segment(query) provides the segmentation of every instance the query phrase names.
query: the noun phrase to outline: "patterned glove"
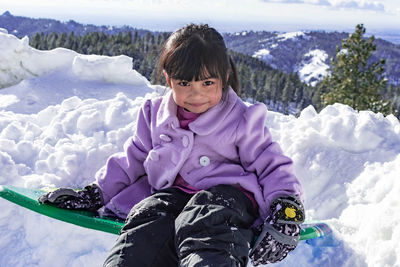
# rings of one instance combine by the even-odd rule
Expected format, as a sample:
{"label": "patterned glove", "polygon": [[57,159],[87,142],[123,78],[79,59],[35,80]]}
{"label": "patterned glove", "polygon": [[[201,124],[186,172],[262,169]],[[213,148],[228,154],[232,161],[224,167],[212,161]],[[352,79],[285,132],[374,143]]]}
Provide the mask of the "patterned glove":
{"label": "patterned glove", "polygon": [[52,204],[60,208],[68,209],[96,211],[104,205],[101,190],[96,184],[92,184],[87,186],[81,190],[74,190],[70,188],[60,188],[54,191],[45,194],[40,197],[38,201],[43,204]]}
{"label": "patterned glove", "polygon": [[271,214],[260,228],[258,238],[249,255],[253,265],[273,263],[283,260],[289,252],[295,249],[298,243],[300,235],[300,225],[304,220],[304,209],[300,200],[292,195],[288,197],[280,197],[274,200],[270,207]]}

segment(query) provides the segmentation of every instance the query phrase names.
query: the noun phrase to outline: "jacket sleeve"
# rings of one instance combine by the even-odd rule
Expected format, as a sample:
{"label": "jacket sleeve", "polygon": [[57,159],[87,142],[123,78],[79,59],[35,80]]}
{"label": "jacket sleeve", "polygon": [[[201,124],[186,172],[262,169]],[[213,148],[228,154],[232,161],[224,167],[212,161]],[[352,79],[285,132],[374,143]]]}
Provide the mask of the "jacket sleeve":
{"label": "jacket sleeve", "polygon": [[125,188],[131,185],[141,178],[146,179],[143,163],[151,149],[152,145],[150,130],[151,112],[151,100],[147,100],[140,109],[138,114],[135,134],[127,140],[124,146],[125,152],[118,153],[111,156],[107,161],[106,165],[97,172],[96,177],[97,182],[103,194],[104,202],[106,204],[116,195]]}
{"label": "jacket sleeve", "polygon": [[302,197],[302,189],[300,183],[293,173],[293,164],[292,160],[283,154],[279,145],[273,141],[270,133],[265,125],[267,110],[264,104],[256,104],[247,108],[238,127],[236,143],[241,163],[246,171],[255,173],[258,179],[259,186],[260,186],[265,203],[268,210],[261,213],[268,215],[270,206],[273,200],[280,196],[294,195],[300,198]]}

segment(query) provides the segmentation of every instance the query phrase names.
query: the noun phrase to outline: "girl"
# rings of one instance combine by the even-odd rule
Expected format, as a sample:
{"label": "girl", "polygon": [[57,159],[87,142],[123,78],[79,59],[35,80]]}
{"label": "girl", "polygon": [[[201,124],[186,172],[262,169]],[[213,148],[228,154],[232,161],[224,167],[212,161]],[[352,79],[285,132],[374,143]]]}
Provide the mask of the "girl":
{"label": "girl", "polygon": [[[97,210],[102,207],[104,214],[126,218],[126,223],[103,266],[246,266],[251,245],[250,257],[254,265],[280,261],[297,246],[301,223],[304,219],[304,211],[300,200],[302,192],[301,185],[292,172],[292,161],[283,155],[277,143],[272,142],[270,134],[265,126],[266,108],[263,104],[248,106],[237,96],[238,80],[235,66],[219,33],[207,25],[196,25],[192,24],[173,32],[164,45],[159,64],[161,70],[171,90],[160,98],[147,100],[139,111],[136,133],[126,142],[124,154],[118,154],[109,158],[105,167],[97,173],[96,182],[77,192],[70,189],[60,189],[42,196],[40,202],[51,203],[63,208]],[[256,234],[258,238],[254,244]]]}

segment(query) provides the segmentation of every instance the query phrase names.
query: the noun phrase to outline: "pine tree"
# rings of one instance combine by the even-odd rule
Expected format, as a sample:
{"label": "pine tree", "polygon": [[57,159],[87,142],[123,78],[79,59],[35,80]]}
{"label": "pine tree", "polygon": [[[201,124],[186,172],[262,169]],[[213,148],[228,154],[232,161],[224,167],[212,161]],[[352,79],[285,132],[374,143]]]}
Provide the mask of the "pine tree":
{"label": "pine tree", "polygon": [[282,91],[282,101],[284,108],[285,115],[286,114],[290,113],[289,112],[290,103],[293,101],[293,97],[295,92],[295,87],[293,82],[291,78],[289,78],[285,83],[284,87]]}
{"label": "pine tree", "polygon": [[247,65],[242,62],[241,62],[238,67],[238,70],[239,80],[241,84],[241,97],[245,99],[250,98],[251,96],[251,85],[250,81],[251,73],[251,68]]}
{"label": "pine tree", "polygon": [[65,44],[67,39],[67,34],[65,33],[61,33],[58,38],[56,43],[56,47],[64,47]]}
{"label": "pine tree", "polygon": [[330,75],[326,76],[322,83],[322,87],[330,91],[322,95],[322,105],[324,106],[338,102],[348,105],[357,110],[369,110],[386,114],[393,112],[392,104],[388,101],[382,99],[382,94],[386,89],[387,81],[383,75],[384,71],[385,60],[383,59],[373,63],[370,58],[376,48],[374,35],[368,39],[363,38],[366,30],[362,23],[356,26],[355,32],[341,42],[342,49],[338,46],[336,50],[336,59],[332,59],[331,63],[332,67]]}
{"label": "pine tree", "polygon": [[41,47],[40,46],[41,41],[41,37],[39,33],[37,33],[33,36],[34,37],[30,39],[30,43],[32,47],[37,48]]}
{"label": "pine tree", "polygon": [[257,72],[255,71],[256,72],[252,72],[250,77],[251,93],[251,97],[253,101],[254,104],[256,100],[257,90],[259,88],[258,85]]}
{"label": "pine tree", "polygon": [[272,91],[271,87],[272,73],[269,73],[265,75],[264,85],[263,90],[266,99],[262,102],[264,102],[271,99],[271,91]]}

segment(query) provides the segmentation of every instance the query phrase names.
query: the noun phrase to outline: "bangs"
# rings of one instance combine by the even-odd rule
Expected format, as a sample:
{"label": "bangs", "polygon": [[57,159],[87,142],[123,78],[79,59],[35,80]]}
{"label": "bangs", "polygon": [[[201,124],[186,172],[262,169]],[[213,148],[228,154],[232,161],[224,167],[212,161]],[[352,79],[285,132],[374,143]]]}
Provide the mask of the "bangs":
{"label": "bangs", "polygon": [[[195,81],[204,80],[211,78],[218,78],[224,80],[222,77],[226,76],[227,70],[227,62],[229,62],[225,55],[227,52],[219,47],[212,47],[208,45],[201,39],[195,36],[193,36],[189,42],[177,47],[167,56],[163,66],[170,78],[188,81],[195,80]],[[215,51],[217,50],[223,50],[221,51]]]}

